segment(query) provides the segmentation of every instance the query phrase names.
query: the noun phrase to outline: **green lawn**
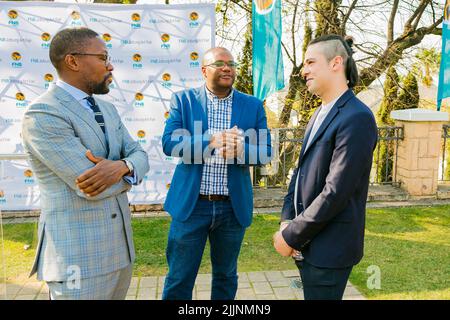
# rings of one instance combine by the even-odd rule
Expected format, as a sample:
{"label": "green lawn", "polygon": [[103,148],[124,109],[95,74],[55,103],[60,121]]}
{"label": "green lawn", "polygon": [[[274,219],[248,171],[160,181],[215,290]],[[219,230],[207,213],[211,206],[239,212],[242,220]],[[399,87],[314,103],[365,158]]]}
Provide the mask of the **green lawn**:
{"label": "green lawn", "polygon": [[[445,206],[385,209],[368,209],[367,220],[365,256],[359,265],[354,268],[350,280],[366,297],[373,299],[450,299],[450,205]],[[277,255],[272,246],[272,235],[278,228],[278,215],[260,215],[255,217],[254,222],[246,234],[239,261],[239,271],[283,270],[296,269],[290,258],[283,258]],[[165,248],[167,241],[167,234],[170,222],[170,218],[152,218],[150,219],[133,219],[133,226],[137,257],[134,273],[141,276],[162,275],[166,274]],[[36,248],[36,224],[4,225],[4,240],[7,278],[24,278],[30,267]],[[381,271],[381,289],[368,289],[366,283],[371,274],[367,273],[368,266],[378,266]],[[204,256],[200,273],[207,273],[211,272],[208,254]],[[26,244],[31,244],[31,248],[27,250],[23,249]],[[208,246],[205,251],[209,251]]]}

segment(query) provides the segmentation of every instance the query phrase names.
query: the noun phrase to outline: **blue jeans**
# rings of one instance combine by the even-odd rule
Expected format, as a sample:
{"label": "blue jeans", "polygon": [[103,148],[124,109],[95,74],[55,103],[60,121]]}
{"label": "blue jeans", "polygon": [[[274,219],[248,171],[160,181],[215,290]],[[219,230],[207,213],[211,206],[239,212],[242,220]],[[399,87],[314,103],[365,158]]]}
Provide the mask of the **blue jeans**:
{"label": "blue jeans", "polygon": [[208,236],[210,243],[210,252],[212,267],[212,279],[211,300],[234,300],[238,286],[237,265],[238,257],[245,230],[236,219],[230,201],[211,201],[199,199],[190,217],[184,222],[172,220],[170,228],[166,253],[169,269],[165,282],[162,300],[190,300],[205,246]]}

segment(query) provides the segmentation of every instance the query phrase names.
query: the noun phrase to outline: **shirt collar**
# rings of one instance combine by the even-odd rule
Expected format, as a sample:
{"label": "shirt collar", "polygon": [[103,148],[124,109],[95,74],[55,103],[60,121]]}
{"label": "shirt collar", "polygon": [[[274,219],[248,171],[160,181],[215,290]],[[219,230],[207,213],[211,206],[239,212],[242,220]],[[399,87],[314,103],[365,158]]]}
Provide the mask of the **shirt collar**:
{"label": "shirt collar", "polygon": [[339,99],[346,91],[344,92],[335,99],[329,103],[325,105],[323,103],[322,106],[321,111],[324,112],[329,112],[335,104]]}
{"label": "shirt collar", "polygon": [[58,79],[56,83],[57,86],[65,90],[66,91],[74,98],[78,101],[81,101],[90,95],[81,90],[59,79]]}
{"label": "shirt collar", "polygon": [[211,101],[217,100],[222,101],[231,100],[233,96],[234,88],[231,88],[230,94],[227,97],[221,98],[218,97],[208,89],[206,85],[205,84],[205,88],[208,99]]}

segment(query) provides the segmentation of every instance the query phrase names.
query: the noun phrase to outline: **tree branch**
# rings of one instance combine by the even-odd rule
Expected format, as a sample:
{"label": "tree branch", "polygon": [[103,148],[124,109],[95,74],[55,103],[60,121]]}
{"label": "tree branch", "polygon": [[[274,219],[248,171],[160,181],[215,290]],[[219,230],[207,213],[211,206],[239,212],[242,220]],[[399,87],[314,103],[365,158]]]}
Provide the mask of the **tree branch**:
{"label": "tree branch", "polygon": [[394,26],[395,18],[398,8],[399,0],[395,0],[394,4],[393,5],[388,23],[387,38],[387,42],[389,46],[393,41],[394,37]]}

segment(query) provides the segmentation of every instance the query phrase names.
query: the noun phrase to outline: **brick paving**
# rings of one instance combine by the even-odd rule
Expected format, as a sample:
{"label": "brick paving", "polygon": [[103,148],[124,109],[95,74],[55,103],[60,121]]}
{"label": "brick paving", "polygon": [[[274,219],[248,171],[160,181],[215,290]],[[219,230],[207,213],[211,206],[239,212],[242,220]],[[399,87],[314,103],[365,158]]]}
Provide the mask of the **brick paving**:
{"label": "brick paving", "polygon": [[[297,270],[287,270],[283,271],[270,271],[248,272],[239,273],[239,284],[236,299],[239,300],[303,300],[303,294],[302,290],[298,288],[299,280],[299,275]],[[48,300],[48,288],[44,282],[40,282],[35,279],[31,278],[22,281],[18,280],[14,283],[0,284],[0,300],[5,298],[4,292],[6,288],[6,299],[11,300]],[[165,276],[154,277],[133,277],[126,299],[129,300],[160,300],[162,293]],[[211,287],[211,274],[199,274],[193,291],[193,300],[209,300]],[[351,283],[348,283],[344,295],[344,300],[366,300]]]}

